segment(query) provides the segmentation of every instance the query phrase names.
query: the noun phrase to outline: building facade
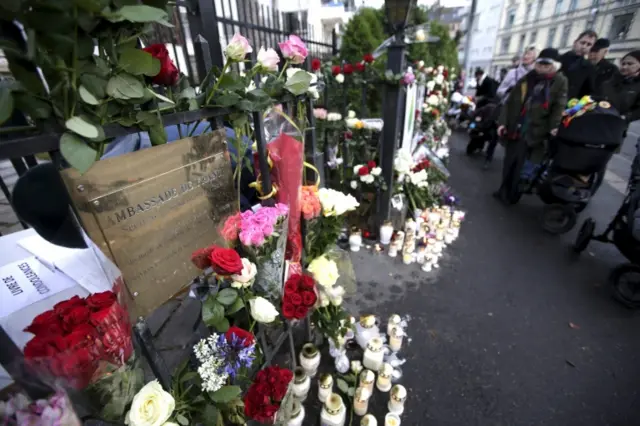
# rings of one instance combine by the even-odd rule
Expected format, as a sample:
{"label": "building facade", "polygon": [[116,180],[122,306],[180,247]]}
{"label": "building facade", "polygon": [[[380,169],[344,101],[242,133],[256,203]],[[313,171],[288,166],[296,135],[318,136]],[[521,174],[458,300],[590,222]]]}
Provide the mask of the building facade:
{"label": "building facade", "polygon": [[503,67],[509,67],[514,56],[522,53],[526,46],[535,45],[539,48],[554,47],[563,53],[571,49],[572,43],[582,31],[589,29],[596,31],[599,37],[607,37],[611,43],[608,58],[616,63],[624,54],[640,47],[640,0],[505,0],[499,20],[500,24],[493,53],[492,72],[496,72]]}
{"label": "building facade", "polygon": [[[506,0],[485,0],[478,1],[471,31],[466,31],[466,37],[471,37],[468,55],[469,62],[468,63],[467,76],[473,76],[475,68],[481,68],[487,72],[491,72],[495,45],[498,34],[500,21],[499,18],[502,15],[503,5]],[[495,76],[495,73],[491,75]]]}

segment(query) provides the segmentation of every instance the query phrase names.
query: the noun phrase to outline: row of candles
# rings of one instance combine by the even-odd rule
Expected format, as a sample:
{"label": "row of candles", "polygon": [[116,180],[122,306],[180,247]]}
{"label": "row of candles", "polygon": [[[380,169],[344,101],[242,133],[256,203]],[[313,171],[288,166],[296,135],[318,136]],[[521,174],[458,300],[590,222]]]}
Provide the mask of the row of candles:
{"label": "row of candles", "polygon": [[[367,413],[370,399],[374,391],[374,386],[381,392],[390,394],[387,407],[389,412],[385,417],[384,426],[399,426],[401,421],[399,416],[403,413],[407,394],[406,388],[400,384],[393,385],[392,380],[394,369],[390,363],[384,361],[384,344],[374,316],[363,316],[356,325],[355,337],[358,344],[365,347],[362,364],[355,360],[352,364],[352,369],[358,376],[358,386],[355,390],[353,401],[353,410],[355,414],[362,417],[361,426],[377,426],[377,421],[375,417]],[[305,414],[302,403],[306,398],[311,386],[311,378],[316,376],[320,362],[320,353],[312,343],[304,345],[299,357],[300,365],[295,371],[293,390],[295,401],[292,419],[286,425],[291,426],[302,426]],[[329,374],[323,374],[318,381],[318,398],[323,404],[321,415],[321,424],[331,426],[343,426],[346,420],[346,408],[340,396],[333,392],[333,377]],[[394,353],[400,350],[404,333],[403,322],[399,315],[392,315],[387,322],[387,333],[389,337],[389,348]],[[353,364],[359,365],[359,371],[353,369]]]}
{"label": "row of candles", "polygon": [[[458,238],[461,223],[465,215],[463,211],[456,210],[448,206],[444,206],[423,210],[415,210],[414,218],[410,218],[405,222],[404,229],[394,233],[393,225],[387,221],[380,227],[380,245],[389,246],[388,255],[395,258],[400,252],[404,264],[418,263],[427,272],[439,267],[438,261],[443,254],[444,248],[452,243]],[[350,250],[359,251],[362,244],[362,238],[359,230],[354,230],[349,238]],[[376,243],[375,251],[382,252],[382,247]]]}

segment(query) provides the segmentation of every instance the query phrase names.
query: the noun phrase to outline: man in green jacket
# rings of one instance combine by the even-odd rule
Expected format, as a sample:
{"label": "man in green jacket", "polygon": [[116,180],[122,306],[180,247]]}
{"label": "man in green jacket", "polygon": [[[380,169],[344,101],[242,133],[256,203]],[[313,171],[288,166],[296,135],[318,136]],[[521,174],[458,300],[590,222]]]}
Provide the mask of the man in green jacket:
{"label": "man in green jacket", "polygon": [[498,133],[505,141],[505,154],[501,187],[494,195],[504,201],[508,201],[519,178],[527,157],[532,163],[540,163],[546,151],[549,135],[555,135],[562,118],[562,114],[566,106],[568,85],[566,77],[558,72],[561,66],[559,53],[556,49],[546,48],[541,51],[537,59],[533,70],[518,81],[510,93],[506,102],[502,109],[498,123]]}

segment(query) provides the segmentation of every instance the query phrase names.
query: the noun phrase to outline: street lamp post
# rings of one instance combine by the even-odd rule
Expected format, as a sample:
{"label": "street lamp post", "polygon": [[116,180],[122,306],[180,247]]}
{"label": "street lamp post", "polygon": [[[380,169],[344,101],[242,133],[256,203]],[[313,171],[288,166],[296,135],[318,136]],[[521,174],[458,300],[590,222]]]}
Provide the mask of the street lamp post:
{"label": "street lamp post", "polygon": [[[378,209],[378,226],[389,217],[390,204],[393,191],[394,160],[397,146],[401,133],[402,90],[398,84],[388,84],[385,91],[383,119],[384,123],[382,134],[381,163],[387,190],[381,193]],[[395,75],[402,72],[404,67],[404,56],[405,52],[404,33],[410,10],[416,0],[385,0],[385,6],[390,33],[395,37],[392,43],[388,48],[387,69]]]}

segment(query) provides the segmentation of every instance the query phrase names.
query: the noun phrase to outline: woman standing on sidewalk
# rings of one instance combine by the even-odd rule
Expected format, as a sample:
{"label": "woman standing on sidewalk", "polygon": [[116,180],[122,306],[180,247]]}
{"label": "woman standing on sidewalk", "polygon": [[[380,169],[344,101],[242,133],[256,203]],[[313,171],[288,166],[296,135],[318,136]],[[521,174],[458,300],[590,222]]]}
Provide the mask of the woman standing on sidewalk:
{"label": "woman standing on sidewalk", "polygon": [[611,79],[603,84],[602,91],[602,97],[611,104],[624,117],[628,124],[632,122],[640,119],[640,50],[635,50],[625,55],[621,61],[620,74],[615,76]]}

